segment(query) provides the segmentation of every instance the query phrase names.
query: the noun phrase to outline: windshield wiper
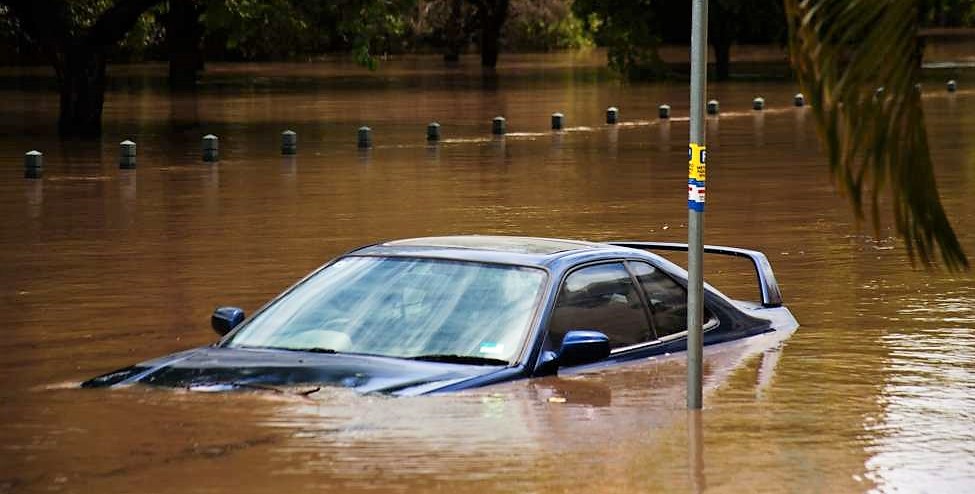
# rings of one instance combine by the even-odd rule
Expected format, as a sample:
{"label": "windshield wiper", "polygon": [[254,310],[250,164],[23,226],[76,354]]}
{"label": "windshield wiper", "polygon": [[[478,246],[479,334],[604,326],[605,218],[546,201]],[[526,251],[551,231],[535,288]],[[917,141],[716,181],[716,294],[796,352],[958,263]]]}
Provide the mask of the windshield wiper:
{"label": "windshield wiper", "polygon": [[510,362],[500,359],[476,356],[448,354],[430,354],[428,355],[421,355],[407,358],[414,360],[474,365],[508,365]]}
{"label": "windshield wiper", "polygon": [[333,354],[338,352],[333,349],[329,348],[317,347],[295,348],[291,347],[263,347],[268,349],[301,352],[317,353],[326,354]]}

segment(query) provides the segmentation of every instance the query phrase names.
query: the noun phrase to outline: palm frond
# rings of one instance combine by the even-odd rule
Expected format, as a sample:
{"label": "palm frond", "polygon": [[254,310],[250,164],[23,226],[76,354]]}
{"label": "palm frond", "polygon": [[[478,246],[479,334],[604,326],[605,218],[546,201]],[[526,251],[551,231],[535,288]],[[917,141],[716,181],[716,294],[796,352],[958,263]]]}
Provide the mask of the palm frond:
{"label": "palm frond", "polygon": [[927,266],[934,266],[937,251],[948,270],[968,269],[968,261],[942,206],[938,193],[927,137],[919,87],[922,47],[917,36],[921,19],[918,0],[785,0],[790,36],[790,57],[800,83],[814,110],[820,135],[826,146],[831,173],[841,190],[847,194],[858,220],[864,217],[865,189],[869,188],[870,211],[875,228],[879,230],[879,196],[888,188],[892,196],[894,221],[912,262],[919,258]]}

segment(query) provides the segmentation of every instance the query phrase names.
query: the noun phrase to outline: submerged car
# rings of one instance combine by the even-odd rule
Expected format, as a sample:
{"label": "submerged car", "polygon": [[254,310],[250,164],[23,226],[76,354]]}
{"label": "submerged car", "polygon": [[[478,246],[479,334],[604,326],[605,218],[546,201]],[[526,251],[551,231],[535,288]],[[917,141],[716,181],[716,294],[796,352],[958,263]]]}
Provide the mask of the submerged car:
{"label": "submerged car", "polygon": [[[595,242],[503,236],[456,236],[397,240],[359,248],[325,264],[246,319],[243,310],[231,307],[217,308],[210,321],[221,338],[217,343],[138,364],[85,381],[83,388],[142,384],[203,390],[254,389],[335,385],[366,393],[412,395],[468,389],[518,379],[591,369],[686,350],[686,270],[650,251],[688,249],[684,244],[649,242]],[[770,265],[761,252],[728,247],[706,246],[704,252],[744,257],[755,265],[760,302],[735,301],[705,284],[703,345],[713,345],[778,331],[791,332],[799,325],[783,302]]]}

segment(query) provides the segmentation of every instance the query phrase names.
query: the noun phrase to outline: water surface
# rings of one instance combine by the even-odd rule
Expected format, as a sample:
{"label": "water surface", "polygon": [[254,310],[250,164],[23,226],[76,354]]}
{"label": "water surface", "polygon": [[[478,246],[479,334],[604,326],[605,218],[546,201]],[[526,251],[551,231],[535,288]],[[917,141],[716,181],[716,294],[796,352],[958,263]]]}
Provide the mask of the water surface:
{"label": "water surface", "polygon": [[[960,492],[975,489],[975,285],[971,276],[913,270],[887,220],[878,232],[860,227],[830,183],[809,110],[790,107],[794,83],[776,81],[711,84],[710,96],[720,99],[723,113],[707,123],[710,165],[705,241],[767,251],[801,329],[784,344],[708,356],[706,408],[699,416],[684,411],[684,360],[673,358],[627,366],[604,374],[522,381],[453,395],[397,399],[327,389],[306,399],[284,394],[210,394],[146,389],[78,390],[73,383],[134,362],[214,341],[207,318],[216,305],[238,305],[250,312],[325,260],[362,244],[402,237],[473,233],[510,234],[589,239],[686,240],[687,86],[680,82],[626,85],[609,77],[596,55],[506,56],[495,80],[481,78],[476,67],[444,70],[434,57],[387,62],[375,75],[343,64],[213,65],[198,95],[169,95],[159,83],[165,67],[116,67],[105,110],[105,136],[99,143],[59,142],[53,132],[58,100],[42,72],[4,70],[0,112],[0,309],[5,318],[0,363],[0,492],[402,492],[620,492],[653,491]],[[949,96],[937,82],[926,85],[925,107],[943,201],[967,251],[975,255],[975,90],[975,81],[960,79],[961,91]],[[738,265],[713,262],[706,266],[707,278],[737,296],[752,296],[751,278],[734,274]],[[41,182],[21,179],[22,154],[33,147],[45,152],[46,170]],[[117,143],[129,137],[139,144],[138,170],[117,170]],[[222,160],[213,166],[199,162],[200,136],[219,134]],[[299,155],[281,158],[278,134],[288,127],[299,134]],[[376,147],[363,153],[355,148],[355,128],[371,125]],[[432,147],[423,142],[427,122],[440,121],[445,142]],[[490,139],[490,119],[507,116],[509,136]],[[568,131],[549,132],[549,114],[565,112]],[[619,106],[623,125],[603,125],[605,107]],[[674,119],[656,120],[656,105],[672,104]],[[764,95],[769,110],[753,113],[750,100]]]}

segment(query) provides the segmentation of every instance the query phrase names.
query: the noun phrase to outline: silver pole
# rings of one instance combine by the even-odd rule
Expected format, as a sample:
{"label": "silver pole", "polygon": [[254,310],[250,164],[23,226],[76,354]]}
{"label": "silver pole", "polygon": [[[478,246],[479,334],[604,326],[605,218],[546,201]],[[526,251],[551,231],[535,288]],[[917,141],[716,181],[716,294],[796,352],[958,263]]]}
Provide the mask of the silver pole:
{"label": "silver pole", "polygon": [[688,195],[689,220],[688,243],[688,296],[687,325],[688,331],[687,348],[687,408],[694,410],[702,408],[703,342],[702,326],[703,312],[703,234],[706,172],[705,117],[707,55],[707,0],[693,0],[692,13],[690,117]]}

